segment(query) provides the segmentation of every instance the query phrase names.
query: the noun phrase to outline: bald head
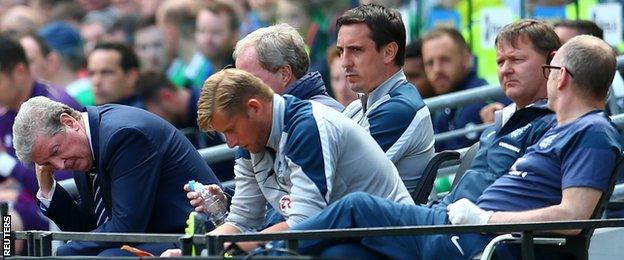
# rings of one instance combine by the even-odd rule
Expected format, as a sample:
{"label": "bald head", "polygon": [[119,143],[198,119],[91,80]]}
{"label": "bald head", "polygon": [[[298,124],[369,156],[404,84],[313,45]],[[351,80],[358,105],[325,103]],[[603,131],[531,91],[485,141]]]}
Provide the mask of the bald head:
{"label": "bald head", "polygon": [[557,60],[561,65],[566,67],[573,75],[573,83],[580,95],[591,97],[600,101],[605,99],[615,74],[616,66],[616,55],[613,49],[604,41],[596,37],[587,35],[580,35],[572,38],[561,47],[555,56],[554,60]]}

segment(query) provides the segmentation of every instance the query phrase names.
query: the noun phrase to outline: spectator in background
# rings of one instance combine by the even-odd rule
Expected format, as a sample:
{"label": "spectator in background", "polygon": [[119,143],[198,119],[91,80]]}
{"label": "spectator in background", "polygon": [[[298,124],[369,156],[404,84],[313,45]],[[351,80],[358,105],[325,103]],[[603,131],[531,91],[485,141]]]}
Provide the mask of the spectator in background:
{"label": "spectator in background", "polygon": [[163,0],[137,0],[139,7],[140,5],[139,13],[143,20],[144,19],[150,19],[150,17],[155,17],[158,7],[162,4]]}
{"label": "spectator in background", "polygon": [[86,55],[92,52],[95,45],[99,42],[104,41],[109,41],[113,39],[108,33],[117,19],[117,17],[114,13],[110,12],[91,12],[86,15],[83,19],[80,29],[80,33],[84,44],[83,49]]}
{"label": "spectator in background", "polygon": [[48,80],[55,84],[70,89],[71,84],[78,84],[82,79],[78,79],[80,71],[85,69],[85,60],[81,37],[78,31],[68,23],[60,21],[56,21],[47,24],[38,31],[38,35],[50,46],[51,52],[59,60],[49,65],[51,73]]}
{"label": "spectator in background", "polygon": [[137,15],[125,15],[119,17],[115,21],[112,26],[108,29],[107,34],[109,36],[108,41],[121,42],[127,44],[131,46],[134,44],[134,32],[141,18]]}
{"label": "spectator in background", "polygon": [[[35,197],[38,187],[35,175],[35,167],[31,164],[22,164],[18,162],[13,145],[13,132],[12,127],[21,104],[31,97],[38,96],[45,96],[64,103],[77,110],[82,108],[61,88],[41,82],[33,77],[29,69],[29,62],[22,46],[16,41],[4,35],[0,35],[0,166],[0,183],[10,178],[14,179],[21,185],[21,189],[14,190],[20,194],[11,202],[14,208],[22,219],[26,230],[48,230],[48,220],[39,215]],[[70,172],[59,172],[55,177],[59,180],[71,177]],[[1,192],[7,192],[4,188]]]}
{"label": "spectator in background", "polygon": [[[47,43],[40,36],[32,34],[28,34],[19,38],[20,43],[25,52],[28,61],[30,74],[33,78],[48,81],[53,77],[53,68],[59,66],[60,60],[59,55],[51,51],[51,50]],[[62,87],[66,85],[58,85]]]}
{"label": "spectator in background", "polygon": [[156,16],[157,25],[163,29],[165,33],[165,39],[167,40],[168,52],[168,56],[171,62],[166,71],[167,76],[176,86],[181,87],[187,86],[191,80],[186,75],[189,64],[197,49],[195,44],[194,37],[197,14],[201,7],[199,1],[191,0],[165,0],[158,8]]}
{"label": "spectator in background", "polygon": [[28,6],[32,7],[41,17],[43,21],[47,23],[47,22],[54,21],[51,18],[54,11],[53,8],[54,10],[55,5],[57,5],[65,2],[69,2],[71,0],[31,0],[27,1],[21,1],[23,2],[27,2]]}
{"label": "spectator in background", "polygon": [[163,29],[155,24],[154,17],[143,20],[139,25],[138,25],[134,33],[134,48],[136,53],[140,60],[141,67],[141,71],[152,71],[165,72],[165,70],[169,64],[167,53],[168,48]]}
{"label": "spectator in background", "polygon": [[587,35],[591,35],[602,39],[604,34],[602,29],[595,23],[591,21],[587,20],[565,20],[559,21],[553,24],[555,31],[563,44],[574,36],[586,34]]}
{"label": "spectator in background", "polygon": [[37,29],[41,27],[45,22],[44,17],[33,8],[28,6],[21,5],[17,5],[8,9],[2,16],[0,20],[0,32],[8,32],[13,33],[17,35],[32,34],[36,33]]}
{"label": "spectator in background", "polygon": [[[137,94],[143,101],[145,109],[159,116],[169,122],[177,128],[197,128],[197,101],[199,98],[199,90],[191,89],[178,88],[170,82],[163,73],[157,72],[149,71],[140,74],[137,81]],[[196,148],[202,148],[206,146],[196,140],[190,140]]]}
{"label": "spectator in background", "polygon": [[62,21],[56,21],[47,24],[39,30],[38,34],[49,44],[53,55],[58,56],[59,62],[49,64],[49,70],[52,70],[49,80],[64,87],[69,94],[76,99],[78,103],[84,106],[95,104],[95,99],[91,90],[91,83],[87,77],[85,56],[84,52],[82,39],[78,30],[69,23]]}
{"label": "spectator in background", "polygon": [[97,11],[106,11],[110,1],[108,0],[75,0],[76,3],[84,10],[88,12]]}
{"label": "spectator in background", "polygon": [[204,82],[210,75],[226,66],[233,64],[232,54],[239,35],[240,22],[238,10],[234,3],[221,0],[217,0],[209,3],[199,11],[196,21],[195,42],[198,52],[193,57],[188,65],[186,74],[190,81],[187,86],[191,88],[201,88]]}
{"label": "spectator in background", "polygon": [[[157,72],[150,71],[141,73],[137,81],[137,93],[144,105],[145,109],[161,117],[182,131],[196,149],[204,148],[225,143],[223,137],[217,133],[204,133],[200,131],[197,125],[197,105],[200,93],[200,89],[179,88],[174,85],[168,80],[163,72]],[[210,165],[217,178],[222,181],[233,179],[233,160],[224,162]]]}
{"label": "spectator in background", "polygon": [[[276,7],[276,23],[285,23],[290,25],[298,30],[299,34],[303,37],[307,37],[310,32],[310,26],[312,23],[312,17],[310,17],[310,12],[313,7],[310,1],[298,0],[276,0],[275,9]],[[319,28],[314,28],[317,30]]]}
{"label": "spectator in background", "polygon": [[338,48],[334,46],[330,46],[327,51],[327,61],[330,72],[331,89],[336,100],[342,104],[342,105],[347,106],[352,102],[358,98],[357,93],[350,89],[346,79],[346,75],[344,70],[340,62],[340,53]]}
{"label": "spectator in background", "polygon": [[142,7],[139,2],[140,1],[134,0],[110,0],[109,3],[109,8],[113,9],[116,13],[118,13],[120,17],[129,16],[136,16],[136,18],[140,18],[139,13]]}
{"label": "spectator in background", "polygon": [[406,48],[405,63],[403,67],[404,72],[408,81],[415,85],[419,92],[421,98],[425,99],[436,95],[428,79],[425,71],[421,48],[423,42],[419,39],[407,45]]}
{"label": "spectator in background", "polygon": [[276,20],[276,2],[279,0],[248,0],[250,10],[247,14],[247,19],[250,21],[251,31],[274,24]]}
{"label": "spectator in background", "polygon": [[128,105],[141,108],[142,104],[135,92],[136,82],[139,75],[139,60],[132,48],[122,43],[106,42],[101,42],[96,45],[88,58],[88,69],[96,104],[100,105],[112,103]]}
{"label": "spectator in background", "polygon": [[86,14],[86,11],[79,7],[77,3],[73,1],[66,1],[68,2],[57,3],[53,6],[50,19],[49,21],[62,21],[68,23],[73,27],[78,30],[81,26],[82,20]]}
{"label": "spectator in background", "polygon": [[372,4],[360,6],[345,12],[337,21],[338,33],[336,45],[340,52],[340,62],[345,70],[349,86],[353,91],[364,94],[360,100],[353,101],[343,112],[368,131],[397,168],[402,179],[410,193],[419,186],[421,175],[428,162],[434,156],[434,140],[430,114],[415,86],[408,82],[401,68],[404,64],[405,52],[405,28],[399,13],[394,10]]}
{"label": "spectator in background", "polygon": [[316,101],[340,111],[344,109],[342,105],[329,96],[319,72],[313,72],[307,73],[310,63],[308,55],[305,51],[305,45],[303,39],[293,27],[287,24],[277,24],[277,25],[261,28],[249,34],[237,43],[233,55],[236,67],[252,74],[257,77],[279,94],[289,94],[302,99],[308,99]]}
{"label": "spectator in background", "polygon": [[[422,53],[426,75],[436,95],[440,95],[481,86],[488,85],[486,81],[478,77],[473,66],[473,58],[463,37],[458,31],[452,28],[440,27],[427,33],[422,40]],[[485,105],[484,101],[460,107],[450,108],[452,107],[443,108],[435,112],[432,120],[435,133],[441,133],[471,126],[482,122],[479,115],[480,109]],[[478,139],[478,133],[470,133],[465,136],[437,142],[435,144],[436,151],[464,148],[474,144]]]}

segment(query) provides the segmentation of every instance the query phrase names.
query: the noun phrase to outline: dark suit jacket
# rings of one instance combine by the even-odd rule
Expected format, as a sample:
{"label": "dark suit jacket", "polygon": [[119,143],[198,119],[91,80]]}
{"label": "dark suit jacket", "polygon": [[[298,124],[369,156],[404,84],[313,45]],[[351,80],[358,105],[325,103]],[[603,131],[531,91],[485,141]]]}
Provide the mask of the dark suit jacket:
{"label": "dark suit jacket", "polygon": [[[99,175],[105,204],[112,218],[97,228],[94,214],[93,195],[86,173],[78,173],[74,176],[80,195],[80,201],[74,201],[61,186],[57,185],[49,208],[43,212],[64,231],[101,232],[177,233],[183,233],[187,216],[193,209],[187,200],[183,185],[190,180],[197,180],[205,184],[218,183],[217,178],[188,140],[169,123],[150,113],[140,109],[118,105],[106,105],[97,107],[87,107],[92,146],[95,159],[94,165]],[[103,249],[119,245],[102,243],[72,242],[76,253],[89,255],[96,254]]]}

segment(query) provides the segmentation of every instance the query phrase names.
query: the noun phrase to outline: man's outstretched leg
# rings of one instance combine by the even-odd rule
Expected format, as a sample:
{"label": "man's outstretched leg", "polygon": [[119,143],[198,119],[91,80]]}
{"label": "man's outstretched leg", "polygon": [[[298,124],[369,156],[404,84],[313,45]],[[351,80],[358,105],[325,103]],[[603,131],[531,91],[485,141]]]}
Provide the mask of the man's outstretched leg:
{"label": "man's outstretched leg", "polygon": [[[348,195],[336,202],[317,214],[291,228],[293,230],[329,229],[348,228],[386,227],[393,226],[436,225],[447,224],[446,211],[434,210],[428,208],[391,202],[362,192],[357,192]],[[402,236],[398,237],[371,237],[349,240],[340,240],[346,243],[359,243],[372,250],[385,256],[395,258],[406,258],[405,253],[411,252],[409,257],[414,258],[413,252],[423,252],[422,248],[424,236]],[[336,244],[336,241],[322,240],[301,240],[300,245],[300,253],[317,255],[330,246]]]}

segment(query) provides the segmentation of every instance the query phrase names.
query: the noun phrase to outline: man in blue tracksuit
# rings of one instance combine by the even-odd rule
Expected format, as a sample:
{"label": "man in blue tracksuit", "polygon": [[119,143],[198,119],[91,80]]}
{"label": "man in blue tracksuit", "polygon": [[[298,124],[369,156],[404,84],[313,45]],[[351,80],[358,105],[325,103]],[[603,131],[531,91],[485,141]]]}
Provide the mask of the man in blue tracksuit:
{"label": "man in blue tracksuit", "polygon": [[337,21],[338,34],[336,43],[340,53],[340,62],[345,71],[349,87],[354,91],[362,94],[359,100],[355,100],[345,109],[344,113],[368,131],[398,169],[401,178],[410,192],[416,189],[420,183],[422,172],[434,154],[433,128],[430,114],[415,86],[408,82],[402,69],[405,53],[405,28],[399,14],[380,5],[364,5],[345,12]]}
{"label": "man in blue tracksuit", "polygon": [[[203,131],[214,130],[223,133],[229,146],[238,146],[249,152],[237,158],[235,168],[236,192],[231,201],[230,211],[225,223],[214,230],[212,234],[231,234],[261,231],[265,232],[285,230],[325,208],[347,194],[360,191],[402,204],[415,205],[392,163],[365,130],[342,114],[317,102],[301,100],[289,95],[282,96],[275,94],[271,89],[249,73],[236,69],[228,69],[212,75],[204,85],[198,105],[198,124]],[[282,216],[284,220],[264,229],[266,203]],[[188,193],[193,205],[197,207],[202,204],[196,193]],[[256,248],[257,242],[237,244],[244,250]]]}
{"label": "man in blue tracksuit", "polygon": [[[305,42],[296,29],[287,24],[283,23],[258,29],[252,32],[237,42],[233,55],[236,67],[252,74],[260,79],[278,94],[288,94],[303,100],[313,100],[336,110],[340,112],[344,110],[344,106],[331,97],[328,93],[320,73],[316,71],[308,72],[310,60],[305,48]],[[272,207],[268,207],[265,226],[270,226],[283,220],[282,216],[274,211]],[[249,152],[239,146],[237,150],[235,160],[245,157],[249,157]]]}
{"label": "man in blue tracksuit", "polygon": [[[548,107],[556,112],[556,125],[547,130],[541,139],[527,149],[526,154],[517,160],[506,174],[499,178],[485,190],[475,203],[464,198],[443,209],[400,205],[360,193],[350,195],[332,205],[322,212],[295,226],[293,230],[336,228],[419,225],[509,223],[558,220],[586,219],[590,217],[602,193],[606,191],[609,179],[622,150],[617,130],[603,112],[606,96],[615,71],[615,54],[608,44],[593,36],[577,36],[561,47],[549,65],[544,65],[543,75],[547,78]],[[472,234],[442,234],[436,235],[401,237],[373,237],[350,241],[347,246],[338,246],[338,249],[348,249],[351,256],[356,250],[359,254],[380,255],[395,258],[429,259],[434,257],[448,259],[468,259],[479,253],[491,239],[490,235]],[[323,240],[301,241],[300,248],[302,253],[313,254],[329,249],[333,254],[346,255],[346,251],[337,250]],[[512,64],[515,60],[499,60],[499,71]],[[498,253],[508,258],[511,251],[499,249]],[[562,231],[567,234],[576,234],[578,231]],[[527,40],[519,37],[516,44]]]}

